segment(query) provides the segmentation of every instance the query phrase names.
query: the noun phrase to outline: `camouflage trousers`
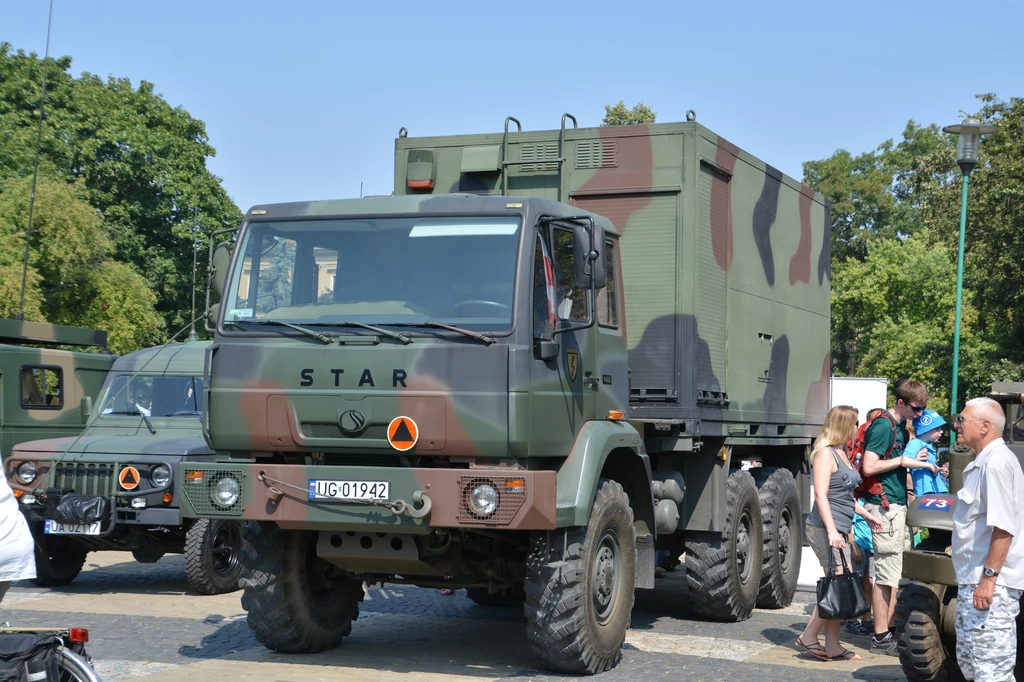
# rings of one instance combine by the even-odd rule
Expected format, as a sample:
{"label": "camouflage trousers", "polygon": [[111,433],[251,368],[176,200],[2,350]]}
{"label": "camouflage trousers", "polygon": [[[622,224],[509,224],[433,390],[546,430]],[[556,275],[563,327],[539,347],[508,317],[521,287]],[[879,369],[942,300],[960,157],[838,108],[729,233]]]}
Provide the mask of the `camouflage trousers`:
{"label": "camouflage trousers", "polygon": [[973,596],[977,585],[959,585],[955,625],[956,633],[956,658],[965,678],[979,682],[1014,682],[1014,667],[1016,659],[1016,618],[1019,612],[1020,590],[1013,590],[997,585],[994,589],[993,601],[988,610],[977,610],[973,604]]}

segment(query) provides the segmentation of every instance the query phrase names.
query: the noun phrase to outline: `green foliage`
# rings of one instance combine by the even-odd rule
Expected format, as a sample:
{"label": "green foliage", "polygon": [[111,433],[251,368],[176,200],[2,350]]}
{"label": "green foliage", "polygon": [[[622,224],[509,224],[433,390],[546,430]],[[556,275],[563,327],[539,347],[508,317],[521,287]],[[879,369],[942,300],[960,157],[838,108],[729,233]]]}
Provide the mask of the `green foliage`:
{"label": "green foliage", "polygon": [[[874,150],[855,157],[842,149],[829,158],[804,164],[805,180],[833,202],[833,296],[832,356],[835,372],[861,376],[910,377],[926,382],[936,399],[930,405],[941,410],[948,408],[951,377],[961,176],[956,164],[956,137],[942,134],[937,125],[922,126],[909,122],[899,143],[887,140]],[[1024,99],[998,100],[992,95],[981,95],[982,109],[975,115],[999,129],[982,140],[980,164],[971,177],[965,256],[963,320],[961,326],[960,401],[986,393],[991,382],[1024,377],[1024,254]]]}
{"label": "green foliage", "polygon": [[605,105],[605,115],[600,126],[613,126],[647,124],[651,124],[655,122],[656,114],[650,107],[641,102],[637,103],[632,109],[628,109],[621,99],[615,106]]}
{"label": "green foliage", "polygon": [[[26,282],[25,318],[62,324],[92,327],[107,330],[110,348],[119,354],[161,341],[164,322],[154,311],[156,297],[149,283],[129,266],[110,259],[111,240],[107,237],[103,218],[87,201],[88,194],[82,181],[71,184],[41,176],[37,182],[29,257],[29,276]],[[0,295],[10,290],[10,299],[2,310],[3,317],[14,317],[17,313],[31,183],[31,177],[9,181],[0,196]]]}
{"label": "green foliage", "polygon": [[[47,91],[40,160],[41,175],[75,187],[74,197],[85,200],[103,220],[103,253],[144,273],[164,327],[177,329],[188,323],[191,302],[193,242],[204,248],[211,231],[239,225],[242,215],[204,163],[216,151],[209,143],[203,123],[156,94],[153,84],[143,81],[135,88],[127,79],[103,78],[86,73],[77,78],[70,75],[71,59],[64,57],[47,62]],[[31,174],[43,63],[36,55],[12,50],[10,44],[0,42],[0,192]],[[41,271],[44,289],[54,280]],[[100,246],[99,242],[86,242],[82,246]]]}

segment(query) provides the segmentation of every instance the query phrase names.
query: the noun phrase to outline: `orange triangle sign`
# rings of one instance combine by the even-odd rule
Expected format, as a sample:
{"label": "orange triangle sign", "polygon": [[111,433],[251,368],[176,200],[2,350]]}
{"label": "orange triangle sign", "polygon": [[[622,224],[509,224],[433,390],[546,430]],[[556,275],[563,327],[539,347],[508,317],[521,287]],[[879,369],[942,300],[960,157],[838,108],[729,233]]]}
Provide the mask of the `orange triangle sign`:
{"label": "orange triangle sign", "polygon": [[389,443],[396,449],[400,451],[405,451],[411,449],[416,443],[418,439],[418,425],[410,418],[402,416],[394,418],[389,425],[387,433]]}

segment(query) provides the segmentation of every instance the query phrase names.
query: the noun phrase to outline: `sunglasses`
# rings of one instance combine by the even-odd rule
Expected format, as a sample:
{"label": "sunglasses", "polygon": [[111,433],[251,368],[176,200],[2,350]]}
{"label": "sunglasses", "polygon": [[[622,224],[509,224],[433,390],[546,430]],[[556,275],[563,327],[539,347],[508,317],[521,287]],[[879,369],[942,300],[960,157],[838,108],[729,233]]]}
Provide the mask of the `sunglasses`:
{"label": "sunglasses", "polygon": [[921,413],[926,409],[926,405],[916,405],[908,403],[904,403],[909,407],[915,412]]}
{"label": "sunglasses", "polygon": [[985,419],[965,419],[959,414],[954,420],[955,425],[959,426],[967,422],[990,421]]}

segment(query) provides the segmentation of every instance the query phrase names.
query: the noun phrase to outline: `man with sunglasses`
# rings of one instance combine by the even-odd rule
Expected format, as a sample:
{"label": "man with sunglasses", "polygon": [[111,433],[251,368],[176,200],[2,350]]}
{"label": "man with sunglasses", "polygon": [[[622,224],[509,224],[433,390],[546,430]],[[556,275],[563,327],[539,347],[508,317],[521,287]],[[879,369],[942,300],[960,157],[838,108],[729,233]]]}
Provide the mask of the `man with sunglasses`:
{"label": "man with sunglasses", "polygon": [[929,395],[925,386],[918,381],[905,381],[895,386],[895,405],[884,415],[873,422],[866,432],[862,473],[866,477],[875,477],[881,484],[882,494],[866,493],[864,508],[881,521],[882,529],[872,533],[875,552],[875,577],[872,594],[875,633],[871,641],[871,650],[893,656],[898,655],[893,628],[893,620],[899,583],[902,576],[903,552],[906,543],[907,479],[909,468],[928,468],[935,474],[937,467],[927,461],[927,451],[921,460],[903,457],[903,450],[909,439],[905,424],[907,420],[919,417],[925,410]]}
{"label": "man with sunglasses", "polygon": [[979,398],[968,401],[956,424],[965,441],[978,455],[963,471],[963,483],[953,515],[952,560],[959,587],[955,625],[957,661],[967,681],[1012,680],[1016,656],[1016,622],[1024,581],[1024,473],[1017,458],[1001,438],[1006,421],[1003,408],[991,398]]}

